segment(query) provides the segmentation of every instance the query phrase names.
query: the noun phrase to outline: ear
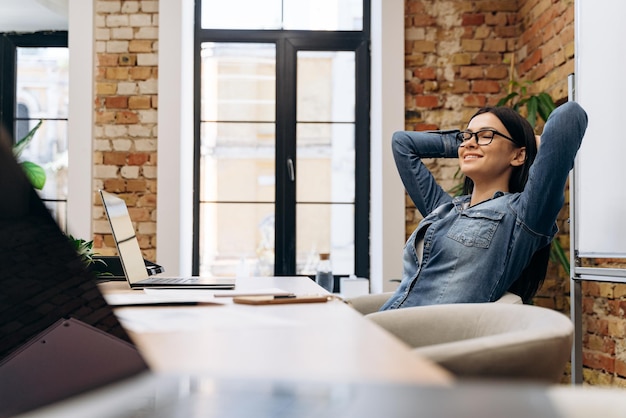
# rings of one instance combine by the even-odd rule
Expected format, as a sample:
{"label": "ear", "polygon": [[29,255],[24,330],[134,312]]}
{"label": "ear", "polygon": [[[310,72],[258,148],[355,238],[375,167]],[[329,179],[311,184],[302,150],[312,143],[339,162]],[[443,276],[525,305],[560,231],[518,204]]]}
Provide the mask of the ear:
{"label": "ear", "polygon": [[526,148],[524,147],[520,147],[522,148],[517,148],[513,157],[510,164],[515,167],[523,165],[526,159]]}

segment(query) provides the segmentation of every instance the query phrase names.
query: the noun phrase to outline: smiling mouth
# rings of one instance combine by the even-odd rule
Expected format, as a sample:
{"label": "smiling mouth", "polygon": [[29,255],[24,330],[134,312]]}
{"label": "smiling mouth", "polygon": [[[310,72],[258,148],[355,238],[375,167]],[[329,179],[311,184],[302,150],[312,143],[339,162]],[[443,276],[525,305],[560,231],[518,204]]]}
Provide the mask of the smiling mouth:
{"label": "smiling mouth", "polygon": [[482,157],[481,156],[472,154],[468,155],[465,155],[463,158],[463,160],[477,159]]}

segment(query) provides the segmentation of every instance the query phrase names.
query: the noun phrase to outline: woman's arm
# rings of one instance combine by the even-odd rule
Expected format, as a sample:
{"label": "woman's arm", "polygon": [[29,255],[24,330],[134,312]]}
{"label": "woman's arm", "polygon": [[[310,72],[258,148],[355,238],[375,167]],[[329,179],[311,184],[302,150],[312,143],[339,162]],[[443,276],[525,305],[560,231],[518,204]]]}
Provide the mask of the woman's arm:
{"label": "woman's arm", "polygon": [[575,157],[580,146],[587,126],[587,116],[584,110],[575,102],[567,102],[553,111],[547,121],[540,139],[540,147],[536,158],[530,169],[528,182],[523,193],[523,210],[521,214],[525,224],[532,230],[537,233],[549,235],[553,232],[554,223],[564,203],[564,189],[569,173],[573,166]]}
{"label": "woman's arm", "polygon": [[448,131],[426,132],[400,131],[394,133],[392,139],[392,147],[395,163],[406,190],[420,212],[424,217],[438,206],[451,200],[450,196],[438,185],[430,172],[424,165],[422,161],[423,158],[458,158],[458,143],[455,135],[458,131]]}

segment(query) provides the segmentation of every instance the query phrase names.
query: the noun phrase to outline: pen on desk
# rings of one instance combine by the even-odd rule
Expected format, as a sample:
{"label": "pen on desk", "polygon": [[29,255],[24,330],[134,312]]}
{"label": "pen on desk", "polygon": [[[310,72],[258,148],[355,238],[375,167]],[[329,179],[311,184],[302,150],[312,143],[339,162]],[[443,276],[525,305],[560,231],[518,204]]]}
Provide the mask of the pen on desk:
{"label": "pen on desk", "polygon": [[297,296],[294,294],[287,294],[285,295],[274,295],[273,298],[276,299],[294,298]]}

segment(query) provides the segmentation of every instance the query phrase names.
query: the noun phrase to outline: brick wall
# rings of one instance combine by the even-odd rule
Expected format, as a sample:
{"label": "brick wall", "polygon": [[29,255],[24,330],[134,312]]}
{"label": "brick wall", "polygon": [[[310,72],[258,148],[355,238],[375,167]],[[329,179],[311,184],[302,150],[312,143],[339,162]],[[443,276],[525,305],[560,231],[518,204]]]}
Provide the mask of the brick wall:
{"label": "brick wall", "polygon": [[[139,1],[97,0],[96,5],[95,27],[96,35],[96,80],[95,93],[94,192],[101,188],[107,191],[118,194],[126,201],[137,232],[138,239],[145,258],[154,260],[156,255],[156,202],[157,98],[158,1]],[[94,244],[97,252],[103,255],[115,254],[115,246],[98,196],[94,195],[95,208],[94,215]]]}
{"label": "brick wall", "polygon": [[[494,104],[506,94],[508,80],[533,81],[529,88],[530,93],[548,92],[557,103],[567,100],[567,76],[574,71],[574,0],[557,1],[553,0],[454,0],[446,1],[424,0],[405,0],[405,114],[406,129],[415,130],[458,128],[465,126],[470,116],[481,106]],[[626,284],[583,282],[583,375],[585,383],[618,386],[626,386]],[[534,301],[536,305],[548,307],[569,315],[569,277],[559,265],[550,263],[546,280]],[[457,161],[429,160],[427,164],[446,189],[460,183],[456,176]],[[569,207],[567,201],[558,219],[560,231],[557,238],[569,255]],[[407,195],[406,200],[406,231],[408,237],[422,218]],[[625,268],[617,260],[587,260],[588,264]],[[563,380],[569,382],[567,373]]]}

